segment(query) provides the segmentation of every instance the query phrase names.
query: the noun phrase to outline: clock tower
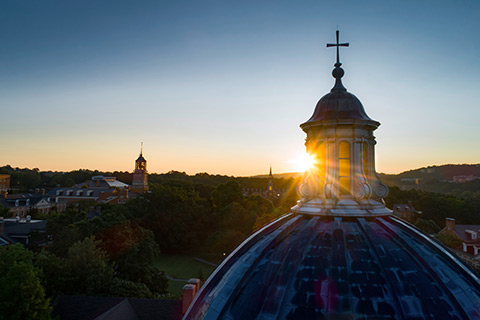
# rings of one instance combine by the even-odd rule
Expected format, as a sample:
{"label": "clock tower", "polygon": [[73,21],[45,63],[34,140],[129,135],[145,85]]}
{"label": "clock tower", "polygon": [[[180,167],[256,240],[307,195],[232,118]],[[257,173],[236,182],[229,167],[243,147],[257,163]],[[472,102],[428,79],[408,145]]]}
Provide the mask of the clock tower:
{"label": "clock tower", "polygon": [[133,192],[146,192],[149,190],[148,183],[148,176],[146,164],[147,162],[143,156],[143,141],[141,144],[141,151],[139,157],[136,159],[135,164],[135,169],[133,175],[132,184],[132,188],[131,188]]}

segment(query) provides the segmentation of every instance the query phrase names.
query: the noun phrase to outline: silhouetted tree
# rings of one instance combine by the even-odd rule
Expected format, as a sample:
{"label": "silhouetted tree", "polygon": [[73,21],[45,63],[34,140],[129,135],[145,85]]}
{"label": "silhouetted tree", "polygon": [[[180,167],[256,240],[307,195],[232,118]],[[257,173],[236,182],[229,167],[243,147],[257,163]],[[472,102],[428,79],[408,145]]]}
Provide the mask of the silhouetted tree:
{"label": "silhouetted tree", "polygon": [[37,319],[50,319],[50,315],[51,309],[49,305],[49,300],[45,297],[45,293],[44,289],[41,285],[37,270],[33,264],[33,254],[29,251],[25,249],[19,244],[0,247],[0,319],[10,320]]}

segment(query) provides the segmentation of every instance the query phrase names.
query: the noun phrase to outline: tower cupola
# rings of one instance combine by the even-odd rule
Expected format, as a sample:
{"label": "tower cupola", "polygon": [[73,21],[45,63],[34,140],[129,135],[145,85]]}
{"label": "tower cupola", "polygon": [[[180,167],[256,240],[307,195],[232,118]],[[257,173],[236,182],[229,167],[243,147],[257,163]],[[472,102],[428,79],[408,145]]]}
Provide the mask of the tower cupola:
{"label": "tower cupola", "polygon": [[136,159],[135,164],[135,169],[133,174],[132,183],[132,191],[137,192],[144,192],[149,190],[148,183],[148,174],[146,164],[147,166],[147,162],[146,160],[143,156],[143,141],[141,144],[141,149],[139,157]]}
{"label": "tower cupola", "polygon": [[306,122],[300,125],[307,135],[305,146],[308,152],[314,159],[314,165],[306,174],[304,181],[299,187],[301,199],[292,210],[298,213],[326,215],[382,215],[391,214],[390,210],[385,208],[383,199],[388,193],[388,188],[380,180],[375,170],[374,155],[375,138],[372,132],[381,124],[367,115],[361,102],[356,96],[348,92],[341,82],[345,73],[341,66],[339,55],[339,46],[347,47],[349,43],[339,43],[339,30],[336,34],[337,42],[326,47],[337,47],[337,60],[332,74],[335,79],[335,84],[331,91],[320,99],[311,118]]}

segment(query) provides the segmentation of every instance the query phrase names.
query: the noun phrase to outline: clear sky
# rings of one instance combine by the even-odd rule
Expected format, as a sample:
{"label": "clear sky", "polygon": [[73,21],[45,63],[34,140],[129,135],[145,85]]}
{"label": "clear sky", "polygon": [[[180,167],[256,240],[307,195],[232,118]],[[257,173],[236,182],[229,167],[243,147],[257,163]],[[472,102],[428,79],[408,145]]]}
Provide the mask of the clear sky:
{"label": "clear sky", "polygon": [[331,90],[335,49],[325,49],[326,42],[335,42],[335,29],[339,27],[341,40],[351,44],[340,52],[345,73],[343,84],[361,100],[369,116],[383,123],[377,131],[377,172],[393,173],[434,164],[480,162],[480,1],[248,1],[180,1],[159,1],[91,0],[75,1],[2,0],[0,6],[0,165],[58,170],[90,169],[132,171],[142,141],[149,171],[159,173],[173,170],[238,175],[266,174],[271,164],[275,173],[296,171],[294,160],[303,153],[305,135],[298,125],[309,119],[319,98]]}

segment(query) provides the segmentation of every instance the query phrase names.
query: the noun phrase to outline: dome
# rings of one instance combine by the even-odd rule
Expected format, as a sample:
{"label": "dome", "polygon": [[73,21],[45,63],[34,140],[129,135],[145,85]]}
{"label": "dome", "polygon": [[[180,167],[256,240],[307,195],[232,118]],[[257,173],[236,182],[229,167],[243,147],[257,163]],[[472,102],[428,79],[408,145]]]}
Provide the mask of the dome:
{"label": "dome", "polygon": [[371,119],[366,113],[361,101],[354,95],[346,90],[341,81],[345,71],[340,66],[340,62],[333,71],[332,74],[336,80],[335,85],[328,94],[324,95],[318,102],[313,114],[309,120],[301,125],[302,129],[324,121],[346,121],[350,122],[361,121],[367,121],[371,126],[378,127],[380,123]]}
{"label": "dome", "polygon": [[479,280],[474,272],[440,244],[406,222],[392,216],[378,217],[370,219],[358,217],[350,218],[288,214],[255,233],[242,243],[217,269],[208,280],[187,314],[186,319],[439,319],[480,319],[480,289]]}
{"label": "dome", "polygon": [[325,120],[338,120],[343,119],[366,120],[373,121],[366,113],[362,104],[356,96],[346,91],[339,91],[335,90],[327,94],[320,99],[317,104],[314,112],[311,118],[306,122],[313,122]]}

